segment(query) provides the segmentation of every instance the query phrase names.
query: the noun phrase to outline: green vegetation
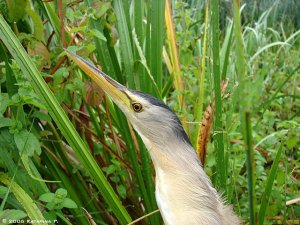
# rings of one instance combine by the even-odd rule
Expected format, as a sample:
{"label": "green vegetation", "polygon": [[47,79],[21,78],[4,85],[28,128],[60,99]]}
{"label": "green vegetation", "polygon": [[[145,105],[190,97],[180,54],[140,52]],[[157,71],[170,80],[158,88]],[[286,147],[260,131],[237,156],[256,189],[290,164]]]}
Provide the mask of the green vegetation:
{"label": "green vegetation", "polygon": [[[206,171],[219,191],[224,193],[224,198],[242,219],[244,224],[300,224],[299,185],[300,157],[300,20],[296,15],[300,8],[299,1],[244,1],[245,6],[237,0],[231,1],[172,0],[162,1],[126,1],[118,0],[106,1],[86,0],[82,1],[60,0],[52,1],[0,0],[0,199],[0,223],[4,223],[3,219],[16,221],[25,220],[46,220],[50,223],[88,225],[91,221],[97,224],[126,224],[157,209],[154,193],[154,172],[147,150],[122,113],[84,73],[68,60],[63,50],[67,48],[87,59],[115,79],[133,89],[144,91],[166,102],[178,115],[204,165]],[[163,224],[159,212],[140,220],[138,224]]]}

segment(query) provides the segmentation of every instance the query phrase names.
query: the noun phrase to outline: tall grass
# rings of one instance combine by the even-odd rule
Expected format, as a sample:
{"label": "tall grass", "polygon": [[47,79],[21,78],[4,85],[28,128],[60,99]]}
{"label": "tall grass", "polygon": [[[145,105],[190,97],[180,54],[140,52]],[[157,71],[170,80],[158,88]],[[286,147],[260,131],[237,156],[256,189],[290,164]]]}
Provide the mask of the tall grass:
{"label": "tall grass", "polygon": [[242,34],[240,14],[240,5],[239,0],[235,0],[234,3],[234,17],[235,33],[236,43],[237,75],[239,83],[238,91],[239,95],[238,102],[239,100],[240,105],[239,109],[240,113],[241,126],[241,130],[244,140],[246,147],[246,159],[248,182],[249,208],[249,221],[251,225],[255,223],[254,218],[255,220],[254,189],[255,185],[253,177],[254,164],[252,138],[251,112],[250,105],[248,101],[247,94],[249,93],[248,86],[246,78],[246,66],[245,61],[244,46]]}
{"label": "tall grass", "polygon": [[32,82],[37,93],[46,106],[60,130],[81,161],[94,179],[96,184],[106,201],[111,207],[121,223],[125,224],[130,221],[130,217],[125,209],[121,204],[118,198],[104,176],[104,175],[91,155],[86,145],[82,140],[68,119],[66,115],[51,92],[49,88],[41,77],[38,71],[19,42],[17,38],[13,33],[1,15],[0,19],[1,27],[1,39],[8,48],[13,56],[17,61],[23,72]]}
{"label": "tall grass", "polygon": [[[209,1],[144,1],[97,1],[85,0],[81,2],[51,2],[33,1],[31,7],[44,22],[45,39],[41,41],[34,34],[35,24],[29,14],[24,17],[31,29],[26,30],[20,21],[8,24],[1,16],[0,22],[1,54],[5,84],[1,76],[0,121],[0,168],[6,172],[0,179],[6,187],[19,185],[40,208],[44,217],[50,215],[62,224],[90,224],[81,208],[85,209],[97,224],[126,224],[157,209],[154,193],[154,170],[146,148],[120,110],[96,88],[91,84],[85,75],[67,60],[63,53],[63,42],[71,50],[90,60],[106,73],[128,87],[146,92],[164,101],[176,111],[196,149],[201,132],[203,111],[208,105],[212,105],[213,128],[204,130],[211,138],[204,143],[206,150],[204,168],[218,190],[222,191],[227,202],[232,204],[245,223],[256,224],[288,221],[293,219],[293,206],[285,206],[283,199],[295,198],[298,186],[294,183],[295,176],[292,168],[298,168],[295,158],[296,153],[298,116],[294,105],[299,104],[299,94],[295,91],[299,76],[299,32],[277,24],[274,20],[276,4],[259,16],[252,12],[256,21],[241,21],[249,11],[246,4],[243,9],[238,0],[229,3],[215,0]],[[16,133],[25,133],[39,141],[42,151],[26,155],[31,163],[18,162],[17,144],[14,138]],[[39,198],[42,194],[55,195],[57,188],[67,189],[66,199],[72,199],[78,208],[52,208]],[[16,208],[23,218],[30,215],[8,192],[1,205],[0,212]],[[158,212],[141,220],[141,224],[163,224]],[[228,7],[233,14],[224,18],[219,14],[225,12]],[[222,90],[223,80],[228,80],[227,90]],[[13,181],[9,177],[16,171],[16,175]],[[32,177],[39,178],[41,182],[33,181]],[[284,221],[278,218],[283,214]],[[32,47],[38,42],[38,48]],[[287,192],[282,193],[283,186]]]}
{"label": "tall grass", "polygon": [[216,110],[214,118],[214,136],[215,140],[214,144],[216,152],[216,162],[219,166],[216,167],[217,179],[217,183],[221,190],[226,191],[226,173],[225,164],[223,136],[222,113],[221,87],[221,76],[220,65],[219,32],[219,1],[213,0],[211,10],[212,8],[212,40],[213,62],[213,75],[214,79],[213,82],[215,101]]}

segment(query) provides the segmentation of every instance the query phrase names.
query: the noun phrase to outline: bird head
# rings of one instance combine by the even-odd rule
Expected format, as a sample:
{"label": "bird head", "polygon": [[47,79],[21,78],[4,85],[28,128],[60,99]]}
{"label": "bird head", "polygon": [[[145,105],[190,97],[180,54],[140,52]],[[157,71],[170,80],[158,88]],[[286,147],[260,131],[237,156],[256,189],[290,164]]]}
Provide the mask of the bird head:
{"label": "bird head", "polygon": [[77,55],[66,50],[68,56],[93,80],[94,80],[115,103],[122,111],[146,144],[149,143],[159,145],[165,145],[167,142],[180,141],[190,144],[190,142],[184,130],[180,121],[174,112],[163,102],[145,93],[138,91],[129,89],[111,78],[87,61]]}

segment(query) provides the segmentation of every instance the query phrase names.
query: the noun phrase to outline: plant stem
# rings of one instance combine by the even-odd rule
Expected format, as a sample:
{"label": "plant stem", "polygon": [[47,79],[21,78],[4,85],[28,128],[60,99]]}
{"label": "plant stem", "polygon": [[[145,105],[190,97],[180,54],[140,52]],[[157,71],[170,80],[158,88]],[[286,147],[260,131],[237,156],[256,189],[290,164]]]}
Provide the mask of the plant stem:
{"label": "plant stem", "polygon": [[216,167],[217,177],[217,185],[222,191],[226,191],[226,175],[224,153],[223,131],[222,118],[222,107],[221,90],[220,83],[221,85],[220,67],[219,44],[219,0],[212,0],[212,34],[213,56],[213,66],[214,88],[216,110],[214,120],[214,131],[215,133],[214,140],[215,138],[214,145],[216,153],[216,161],[218,166]]}

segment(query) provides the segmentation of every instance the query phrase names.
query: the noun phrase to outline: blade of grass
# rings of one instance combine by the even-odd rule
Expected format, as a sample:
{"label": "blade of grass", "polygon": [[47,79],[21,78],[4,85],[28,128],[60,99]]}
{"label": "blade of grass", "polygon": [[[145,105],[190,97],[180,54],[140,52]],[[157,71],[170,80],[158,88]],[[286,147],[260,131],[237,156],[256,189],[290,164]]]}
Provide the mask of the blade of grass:
{"label": "blade of grass", "polygon": [[139,81],[136,76],[135,78],[133,75],[133,70],[134,60],[132,44],[129,30],[127,25],[131,21],[127,21],[126,15],[124,10],[123,5],[121,0],[114,0],[114,8],[116,13],[117,19],[117,25],[119,36],[120,46],[120,50],[122,57],[122,64],[124,67],[124,72],[127,79],[128,86],[131,88],[135,88],[137,84],[138,85]]}
{"label": "blade of grass", "polygon": [[[179,105],[182,110],[186,108],[186,102],[184,97],[182,93],[183,93],[184,89],[184,81],[182,78],[178,52],[176,42],[175,30],[173,22],[172,14],[171,9],[170,0],[166,0],[165,13],[165,17],[166,31],[171,60],[173,69],[174,83],[175,89],[179,91],[178,97],[178,101]],[[182,122],[186,132],[189,136],[189,127],[187,121],[187,119],[184,115],[181,119]]]}
{"label": "blade of grass", "polygon": [[273,162],[268,179],[266,183],[266,187],[263,195],[261,201],[262,205],[261,203],[260,209],[258,215],[258,219],[259,225],[263,225],[264,223],[264,222],[266,211],[271,193],[276,174],[278,170],[279,162],[281,155],[283,144],[281,144],[276,154],[275,160]]}
{"label": "blade of grass", "polygon": [[223,63],[221,79],[224,80],[226,79],[228,64],[229,66],[229,59],[230,51],[232,43],[233,29],[233,24],[232,22],[229,29],[230,29],[226,35],[223,45],[222,51],[223,59]]}
{"label": "blade of grass", "polygon": [[144,35],[143,22],[144,4],[144,0],[137,0],[139,1],[134,1],[134,18],[135,30],[137,35],[138,41],[140,44],[141,46],[143,43]]}
{"label": "blade of grass", "polygon": [[[0,173],[0,182],[8,186],[16,198],[24,208],[28,216],[31,220],[44,221],[45,221],[45,218],[43,216],[43,215],[40,210],[34,202],[34,201],[19,185],[10,179],[6,174],[2,173]],[[36,223],[39,224],[41,223]]]}
{"label": "blade of grass", "polygon": [[153,84],[152,85],[154,88],[154,90],[158,96],[162,96],[161,95],[160,91],[155,81],[147,64],[147,62],[140,45],[140,43],[139,43],[135,32],[133,32],[133,38],[136,48],[137,51],[140,58],[140,61],[146,71],[146,73],[148,76],[148,78],[146,83],[149,85],[149,82]]}
{"label": "blade of grass", "polygon": [[286,45],[289,46],[291,45],[285,42],[283,42],[277,41],[279,42],[275,42],[268,44],[260,49],[250,58],[250,62],[251,62],[263,52],[268,49],[275,46],[279,45],[283,47],[284,46]]}
{"label": "blade of grass", "polygon": [[237,76],[239,83],[238,89],[238,93],[239,101],[238,99],[239,106],[241,126],[241,132],[243,136],[246,146],[246,159],[248,182],[248,189],[249,211],[249,215],[250,225],[253,225],[255,222],[255,215],[254,188],[255,186],[253,176],[254,165],[252,139],[252,134],[250,112],[250,108],[249,103],[247,100],[248,86],[246,86],[246,70],[244,49],[244,45],[242,35],[241,21],[240,14],[240,0],[234,0],[234,29],[236,45],[236,62]]}
{"label": "blade of grass", "polygon": [[45,104],[51,115],[65,138],[76,153],[78,157],[94,180],[97,187],[105,200],[119,220],[121,224],[126,224],[131,221],[129,214],[121,203],[118,197],[106,179],[103,173],[90,153],[89,150],[71,123],[63,110],[45,82],[40,75],[40,74],[13,32],[2,16],[0,16],[0,36],[3,42],[9,50],[12,55],[20,66],[25,76],[32,81],[32,84],[37,94]]}
{"label": "blade of grass", "polygon": [[151,73],[156,79],[156,83],[160,91],[161,90],[162,90],[163,85],[162,68],[162,54],[164,35],[164,21],[165,5],[165,1],[162,1],[152,0],[148,3],[150,3],[151,13],[151,27],[150,31],[151,35],[150,44],[150,67]]}
{"label": "blade of grass", "polygon": [[255,201],[254,186],[255,188],[254,179],[254,153],[252,139],[252,131],[251,120],[251,116],[250,112],[245,112],[245,121],[241,121],[245,123],[245,126],[244,137],[246,144],[246,164],[248,180],[248,186],[249,204],[250,224],[255,224]]}
{"label": "blade of grass", "polygon": [[[204,32],[202,44],[202,49],[201,66],[199,69],[199,92],[198,103],[197,103],[195,119],[197,121],[201,121],[203,113],[204,94],[204,90],[205,68],[206,55],[207,43],[207,33],[209,17],[209,5],[210,1],[207,1],[206,4],[205,17]],[[198,145],[201,131],[201,125],[199,124],[198,130],[194,144],[195,147],[196,145],[196,151],[199,156],[200,146]]]}
{"label": "blade of grass", "polygon": [[216,109],[214,123],[214,134],[215,132],[214,139],[215,139],[214,144],[216,155],[217,168],[216,172],[217,180],[217,185],[222,191],[226,191],[226,175],[224,151],[223,133],[222,116],[222,110],[221,87],[220,66],[219,43],[219,0],[212,0],[212,8],[211,6],[212,14],[212,29],[213,63],[213,71],[214,85],[215,105]]}

